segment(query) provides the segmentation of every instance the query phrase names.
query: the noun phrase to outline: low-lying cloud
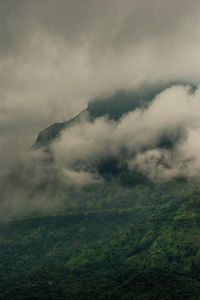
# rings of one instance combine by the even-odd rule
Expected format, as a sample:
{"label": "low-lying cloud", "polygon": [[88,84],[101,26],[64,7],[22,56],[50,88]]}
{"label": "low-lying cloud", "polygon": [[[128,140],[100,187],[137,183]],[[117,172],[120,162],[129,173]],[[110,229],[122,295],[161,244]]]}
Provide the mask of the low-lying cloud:
{"label": "low-lying cloud", "polygon": [[[0,163],[1,167],[0,176],[7,174],[16,159],[24,161],[25,151],[30,148],[40,131],[53,123],[69,119],[86,107],[89,100],[100,96],[109,94],[119,89],[136,88],[141,84],[165,81],[181,80],[198,84],[200,76],[200,37],[199,0],[151,0],[104,0],[100,1],[86,0],[56,0],[1,0],[0,5]],[[199,130],[192,127],[191,122],[197,117],[184,111],[184,105],[195,112],[196,104],[189,105],[185,99],[181,105],[179,110],[169,101],[165,101],[166,106],[159,101],[157,108],[152,106],[146,113],[139,111],[122,118],[118,124],[104,119],[98,120],[93,123],[87,122],[81,123],[82,128],[74,127],[73,131],[64,132],[60,141],[52,146],[55,157],[54,167],[57,172],[80,186],[85,182],[101,180],[96,172],[95,165],[103,155],[120,155],[126,152],[129,168],[136,167],[153,179],[157,176],[146,171],[148,157],[164,156],[166,160],[175,161],[176,153],[181,153],[181,157],[193,156],[193,167],[189,174],[197,173],[198,155],[191,145],[198,146],[194,140]],[[168,134],[175,139],[184,126],[186,137],[179,138],[179,146],[171,157],[172,152],[155,148],[157,141],[168,126]],[[185,168],[177,168],[177,163],[172,169],[172,161],[168,178]],[[16,197],[16,207],[23,197],[26,203],[27,193],[20,191],[24,196]],[[184,95],[176,95],[174,90],[174,102],[178,106],[178,99],[188,97]],[[40,181],[40,171],[43,175],[44,167],[42,163],[43,172],[38,165],[37,175]],[[166,177],[166,169],[160,165],[165,172],[157,177]],[[163,109],[166,113],[156,114],[156,110]],[[64,157],[65,150],[71,159]],[[94,162],[88,167],[87,161]],[[63,162],[63,172],[59,171]],[[65,138],[69,138],[68,147]],[[88,140],[88,147],[83,139]],[[157,125],[160,129],[154,130]],[[174,132],[176,126],[180,127]]]}
{"label": "low-lying cloud", "polygon": [[[188,177],[199,176],[200,168],[199,142],[200,122],[199,118],[200,112],[199,89],[196,90],[194,94],[189,93],[190,87],[174,86],[157,95],[151,105],[145,110],[138,109],[124,116],[117,122],[109,120],[105,117],[96,119],[94,122],[87,121],[82,121],[74,126],[65,130],[57,141],[54,142],[51,148],[55,158],[55,163],[58,168],[79,170],[84,169],[90,166],[95,166],[97,162],[106,157],[117,157],[128,163],[130,169],[136,169],[143,173],[153,180],[169,180],[178,176],[184,176]],[[172,147],[160,147],[163,138],[171,142]]]}
{"label": "low-lying cloud", "polygon": [[109,119],[106,115],[91,121],[87,114],[76,123],[62,131],[60,137],[50,144],[48,151],[42,148],[24,153],[8,174],[2,178],[1,191],[1,209],[3,216],[8,215],[13,216],[24,213],[56,211],[62,210],[72,200],[69,194],[71,189],[80,189],[86,185],[103,183],[104,179],[98,172],[98,166],[101,161],[111,157],[116,158],[122,166],[126,164],[130,171],[137,171],[144,175],[154,182],[163,182],[179,177],[200,180],[200,156],[199,152],[200,146],[200,122],[199,118],[200,112],[200,92],[199,87],[191,94],[191,86],[174,86],[159,93],[146,109],[139,108],[122,116],[120,120],[116,121]]}
{"label": "low-lying cloud", "polygon": [[199,0],[154,0],[150,1],[142,0],[105,0],[101,1],[85,0],[72,1],[52,0],[1,0],[0,5],[0,122],[1,144],[4,151],[0,152],[0,163],[12,160],[22,152],[29,148],[40,131],[52,123],[69,119],[85,107],[90,99],[98,97],[103,94],[112,93],[115,89],[135,87],[142,82],[155,82],[159,80],[180,80],[197,83],[200,77],[200,41]]}
{"label": "low-lying cloud", "polygon": [[2,178],[1,191],[1,210],[3,218],[7,215],[12,216],[36,212],[60,211],[69,204],[76,205],[70,197],[71,189],[79,190],[86,185],[103,183],[104,179],[98,171],[98,166],[101,161],[111,157],[116,158],[121,166],[126,164],[130,171],[137,171],[144,175],[154,182],[164,182],[181,176],[190,179],[200,180],[200,156],[199,152],[200,146],[200,122],[199,118],[200,112],[200,92],[199,87],[191,94],[191,86],[174,86],[159,93],[146,109],[139,108],[122,116],[120,120],[116,121],[110,119],[106,116],[91,121],[87,114],[76,123],[62,131],[60,136],[50,144],[48,150],[40,149],[26,152],[7,175]]}

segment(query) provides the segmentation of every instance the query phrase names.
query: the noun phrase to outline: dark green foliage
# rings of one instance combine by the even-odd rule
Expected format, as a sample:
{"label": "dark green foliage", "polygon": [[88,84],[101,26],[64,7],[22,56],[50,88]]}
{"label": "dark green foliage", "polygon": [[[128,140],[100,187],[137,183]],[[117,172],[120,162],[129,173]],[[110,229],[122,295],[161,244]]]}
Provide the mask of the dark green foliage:
{"label": "dark green foliage", "polygon": [[[58,180],[55,173],[47,180],[41,181],[37,188],[29,191],[30,198],[45,193],[50,199],[59,200],[65,204],[62,214],[55,213],[51,216],[43,214],[0,225],[0,299],[30,300],[35,299],[94,299],[104,300],[119,299],[123,300],[128,299],[200,299],[200,196],[198,184],[181,178],[165,183],[153,183],[136,171],[129,171],[124,161],[113,157],[108,157],[97,163],[97,171],[104,178],[105,182],[75,189]],[[141,89],[136,92],[125,92],[121,91],[110,97],[89,102],[88,109],[83,113],[89,113],[91,122],[96,118],[107,114],[109,118],[117,120],[125,113],[138,108],[145,109],[157,94],[166,88],[181,83],[169,83],[151,88]],[[61,130],[70,126],[80,120],[81,114],[67,122],[56,123],[40,133],[33,148],[44,146],[48,149],[48,144],[58,137]],[[163,134],[157,146],[163,148],[171,148],[175,142],[183,137],[184,133],[181,128],[177,128],[177,132]],[[14,176],[9,178],[17,185],[23,184]],[[53,158],[49,155],[49,161],[43,163],[50,163]],[[195,87],[191,87],[191,93],[195,91]]]}
{"label": "dark green foliage", "polygon": [[[1,225],[0,234],[0,299],[122,299],[199,299],[200,289],[200,196],[197,185],[183,180],[176,181],[165,184],[142,184],[124,187],[119,185],[115,179],[104,185],[104,194],[102,188],[95,192],[92,187],[88,187],[81,191],[90,202],[85,201],[85,206],[69,214],[31,218]],[[89,195],[93,198],[103,197],[97,201],[93,200],[92,207]],[[122,200],[118,200],[117,195]]]}

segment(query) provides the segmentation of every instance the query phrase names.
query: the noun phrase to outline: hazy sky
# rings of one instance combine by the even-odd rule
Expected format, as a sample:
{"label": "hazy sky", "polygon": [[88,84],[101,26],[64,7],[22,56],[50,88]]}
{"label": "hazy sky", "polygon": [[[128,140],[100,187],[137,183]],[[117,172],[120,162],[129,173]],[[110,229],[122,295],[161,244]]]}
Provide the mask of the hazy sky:
{"label": "hazy sky", "polygon": [[[87,121],[62,134],[62,139],[51,146],[55,156],[55,165],[42,168],[43,153],[30,153],[24,152],[33,144],[38,132],[55,122],[66,120],[82,110],[92,98],[111,93],[117,89],[136,88],[139,84],[147,82],[182,80],[198,84],[200,80],[200,0],[194,0],[0,0],[0,175],[5,174],[17,155],[22,154],[23,158],[22,167],[16,168],[19,184],[0,184],[3,189],[0,206],[2,213],[31,210],[57,206],[48,195],[35,195],[30,204],[29,193],[48,178],[48,183],[55,179],[55,172],[61,175],[61,180],[70,180],[77,184],[85,184],[99,180],[97,174],[86,172],[84,168],[74,169],[72,163],[77,160],[85,162],[99,159],[109,151],[114,155],[119,154],[122,146],[130,153],[136,153],[135,158],[127,161],[130,168],[136,168],[152,179],[164,179],[172,178],[178,174],[186,174],[192,177],[200,173],[199,139],[200,129],[199,116],[200,107],[199,100],[199,88],[194,95],[187,95],[187,88],[179,87],[173,88],[159,95],[145,113],[139,111],[123,117],[118,124],[100,118],[92,125]],[[170,135],[177,131],[177,126],[185,130],[186,138],[178,143],[172,152],[153,148],[162,132],[171,128]],[[140,151],[147,145],[148,151]]]}
{"label": "hazy sky", "polygon": [[200,4],[198,0],[79,0],[0,0],[0,163],[2,168],[6,168],[16,154],[23,151],[31,146],[38,132],[54,122],[68,119],[83,108],[91,98],[107,93],[119,88],[133,87],[144,81],[168,80],[179,79],[198,83],[200,76],[200,21],[199,14]]}
{"label": "hazy sky", "polygon": [[[178,85],[167,89],[157,95],[149,106],[145,109],[138,109],[122,116],[119,121],[109,120],[106,116],[99,118],[92,122],[88,120],[87,114],[78,122],[62,131],[60,138],[55,140],[50,146],[50,153],[40,149],[23,153],[22,159],[13,164],[12,176],[4,177],[0,183],[0,220],[34,212],[63,210],[66,205],[76,205],[76,200],[70,195],[71,187],[75,186],[75,191],[87,184],[104,182],[98,171],[99,162],[111,156],[118,159],[119,165],[125,163],[130,170],[136,170],[154,181],[164,182],[180,176],[199,181],[200,177],[200,117],[200,88],[196,89],[193,94],[189,93],[191,87]],[[163,137],[172,142],[173,147],[163,148],[158,146],[163,141]],[[54,160],[48,160],[48,153],[53,154]]]}

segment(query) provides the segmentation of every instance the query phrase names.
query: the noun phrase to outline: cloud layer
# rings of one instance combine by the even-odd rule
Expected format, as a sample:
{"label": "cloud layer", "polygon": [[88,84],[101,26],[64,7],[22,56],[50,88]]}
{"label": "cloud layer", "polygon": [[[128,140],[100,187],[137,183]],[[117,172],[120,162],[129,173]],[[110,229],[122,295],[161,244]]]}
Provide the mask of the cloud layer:
{"label": "cloud layer", "polygon": [[62,210],[67,204],[76,205],[76,201],[72,202],[70,195],[71,188],[77,190],[89,184],[97,184],[104,181],[98,171],[99,164],[102,160],[112,157],[117,159],[120,165],[126,164],[130,171],[138,171],[154,182],[164,182],[181,176],[190,179],[200,180],[200,156],[199,152],[200,146],[199,138],[200,132],[200,91],[198,87],[192,95],[190,91],[190,86],[174,86],[159,93],[146,109],[137,109],[122,116],[119,121],[114,121],[102,116],[92,121],[88,119],[87,114],[78,122],[61,132],[61,136],[51,144],[48,152],[42,148],[37,150],[26,152],[14,166],[11,173],[2,178],[1,189],[1,210],[3,217],[7,215],[13,216],[24,213],[56,211]]}
{"label": "cloud layer", "polygon": [[[16,0],[3,0],[0,4],[0,116],[1,143],[3,148],[10,153],[9,159],[17,154],[9,149],[18,142],[17,153],[30,147],[39,131],[56,121],[62,121],[69,118],[86,106],[89,99],[111,92],[116,89],[136,86],[140,83],[149,81],[181,79],[191,82],[198,82],[200,77],[199,54],[200,41],[199,6],[199,0],[174,0],[131,1],[107,0],[100,1],[84,0],[73,1],[51,0],[34,1]],[[5,161],[5,156],[1,156],[0,162]]]}
{"label": "cloud layer", "polygon": [[[200,25],[199,12],[200,4],[198,0],[148,0],[104,0],[100,1],[86,0],[41,0],[1,0],[0,5],[0,163],[1,167],[0,176],[7,174],[14,161],[21,156],[26,156],[25,151],[31,147],[38,133],[52,123],[69,119],[84,108],[90,99],[109,94],[118,89],[135,88],[141,84],[162,81],[182,80],[198,84],[200,76]],[[170,167],[169,177],[178,172],[177,165],[172,169],[174,158],[181,153],[181,157],[194,157],[192,170],[188,170],[189,174],[195,173],[199,161],[195,152],[198,146],[197,136],[198,132],[190,122],[189,115],[183,111],[186,100],[179,110],[170,107],[173,103],[164,100],[144,114],[138,111],[123,118],[119,124],[111,123],[104,119],[98,120],[92,125],[87,122],[82,124],[83,128],[76,127],[71,131],[64,133],[61,141],[52,147],[57,159],[55,167],[59,172],[62,159],[65,163],[64,172],[67,178],[73,178],[79,185],[83,181],[100,180],[94,170],[81,169],[81,173],[77,174],[74,164],[63,153],[74,151],[72,161],[78,158],[83,161],[99,159],[104,154],[120,155],[125,149],[130,156],[132,152],[138,153],[137,158],[129,161],[130,168],[137,166],[142,172],[147,173],[146,164],[153,155],[155,163],[161,156]],[[175,126],[179,126],[183,120],[187,135],[187,144],[174,150],[173,154],[153,147],[162,131],[168,126],[168,130],[171,135]],[[170,95],[174,102],[181,98],[180,91],[173,91],[175,96]],[[156,109],[165,111],[159,121],[158,115],[154,120]],[[76,143],[85,151],[81,155],[76,148]],[[71,141],[65,150],[66,143],[65,135]],[[197,108],[194,104],[188,107],[195,112]],[[145,153],[144,148],[151,145],[152,149]],[[128,126],[133,122],[137,124],[133,128]],[[89,148],[83,140],[83,136],[88,142]],[[153,179],[156,175],[146,174]]]}
{"label": "cloud layer", "polygon": [[[131,169],[136,169],[148,176],[153,180],[168,180],[178,176],[182,176],[191,177],[200,175],[199,135],[200,131],[200,96],[198,88],[193,95],[189,93],[190,87],[174,86],[157,95],[151,105],[145,110],[138,109],[122,117],[119,122],[111,121],[105,118],[98,118],[92,123],[88,121],[83,121],[72,127],[67,129],[62,133],[61,138],[52,145],[52,148],[55,159],[55,164],[61,169],[74,169],[78,172],[88,166],[95,165],[101,160],[106,157],[120,157],[121,160],[126,161]],[[163,138],[171,143],[171,147],[162,147]]]}

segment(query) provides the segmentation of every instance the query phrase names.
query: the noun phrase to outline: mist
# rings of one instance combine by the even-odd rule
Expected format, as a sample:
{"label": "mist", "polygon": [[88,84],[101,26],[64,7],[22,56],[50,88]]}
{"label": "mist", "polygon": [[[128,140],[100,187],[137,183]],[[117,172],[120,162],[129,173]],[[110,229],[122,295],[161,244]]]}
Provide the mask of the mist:
{"label": "mist", "polygon": [[[14,165],[12,172],[3,178],[1,188],[1,207],[2,217],[36,213],[59,212],[64,210],[69,206],[80,205],[70,197],[70,190],[79,191],[85,186],[103,184],[106,179],[99,173],[98,166],[102,161],[111,157],[118,160],[119,165],[127,165],[129,170],[138,172],[153,182],[166,182],[181,177],[191,180],[200,181],[200,163],[199,146],[200,122],[199,118],[200,110],[200,92],[199,87],[191,94],[191,86],[183,86],[179,85],[166,89],[155,97],[151,103],[145,108],[139,108],[124,115],[117,121],[112,120],[105,116],[90,120],[87,114],[76,123],[62,131],[59,137],[48,146],[48,151],[43,148],[26,152]],[[162,147],[163,139],[169,143]]]}
{"label": "mist", "polygon": [[200,70],[199,62],[200,30],[198,13],[199,9],[199,1],[193,0],[189,2],[180,0],[172,1],[168,0],[162,1],[154,0],[150,2],[136,0],[123,2],[114,0],[95,2],[90,0],[66,1],[29,1],[19,0],[9,1],[3,0],[0,4],[0,83],[0,114],[1,144],[5,154],[1,153],[0,162],[14,160],[18,154],[31,147],[38,133],[53,122],[66,120],[78,113],[85,107],[90,99],[112,92],[117,89],[134,88],[144,82],[155,82],[159,80],[183,80],[198,83]]}
{"label": "mist", "polygon": [[[199,171],[198,141],[199,129],[197,116],[199,112],[198,91],[193,95],[188,95],[188,90],[180,87],[169,90],[158,96],[146,112],[138,110],[123,117],[118,123],[104,118],[99,119],[91,124],[87,119],[62,134],[61,138],[52,145],[51,149],[56,161],[50,166],[41,162],[50,158],[40,151],[36,154],[29,151],[40,131],[55,122],[66,121],[87,107],[87,103],[92,99],[111,94],[117,90],[137,89],[141,85],[178,80],[198,84],[200,76],[200,30],[199,11],[200,5],[198,0],[180,0],[124,1],[112,0],[94,1],[90,0],[64,1],[44,0],[40,1],[10,0],[1,0],[0,5],[0,162],[1,166],[0,177],[5,195],[15,195],[13,203],[12,196],[3,197],[1,207],[15,207],[12,211],[21,211],[25,205],[31,211],[33,207],[46,209],[46,196],[38,195],[30,202],[30,194],[40,182],[44,182],[49,175],[53,182],[55,173],[59,183],[80,186],[91,183],[103,182],[96,169],[99,160],[110,155],[117,157],[126,162],[130,169],[137,169],[153,180],[169,180],[181,174],[186,174],[190,177],[198,177]],[[24,172],[17,171],[22,189],[17,192],[7,177],[19,163]],[[156,147],[163,132],[177,142],[171,150]],[[55,203],[54,207],[62,207],[63,203]]]}
{"label": "mist", "polygon": [[[127,162],[131,169],[136,169],[141,172],[152,180],[170,180],[178,176],[185,176],[189,178],[195,176],[199,177],[200,173],[199,137],[200,127],[200,105],[199,88],[192,95],[189,91],[191,87],[175,86],[158,94],[146,110],[138,109],[123,116],[118,122],[110,120],[104,117],[98,118],[92,123],[86,120],[79,123],[63,131],[60,138],[53,143],[51,147],[53,151],[56,166],[63,169],[83,170],[88,166],[95,166],[97,162],[107,157],[120,157],[120,160]],[[164,136],[172,143],[172,147],[168,149],[159,146]]]}

